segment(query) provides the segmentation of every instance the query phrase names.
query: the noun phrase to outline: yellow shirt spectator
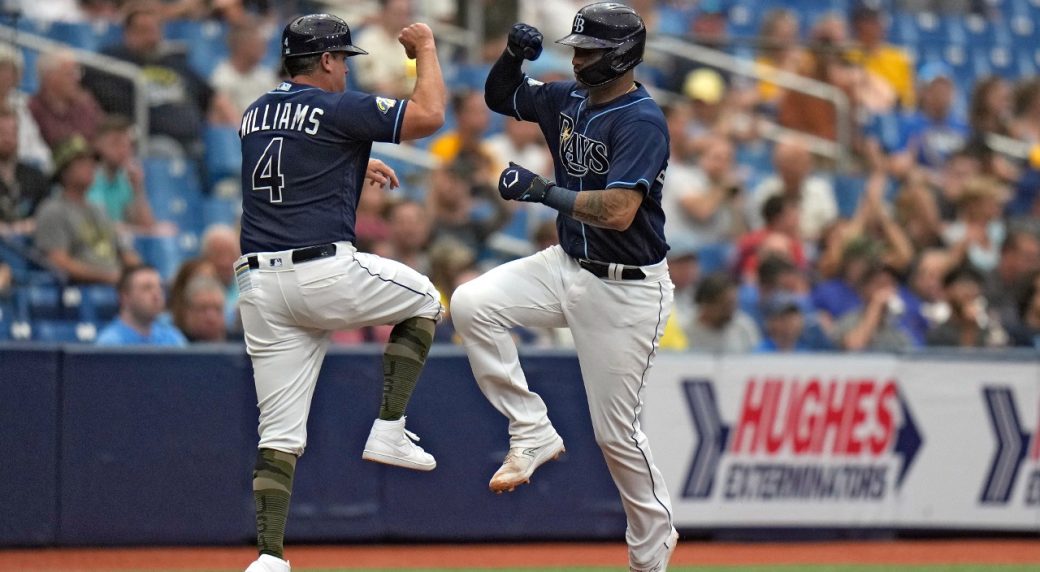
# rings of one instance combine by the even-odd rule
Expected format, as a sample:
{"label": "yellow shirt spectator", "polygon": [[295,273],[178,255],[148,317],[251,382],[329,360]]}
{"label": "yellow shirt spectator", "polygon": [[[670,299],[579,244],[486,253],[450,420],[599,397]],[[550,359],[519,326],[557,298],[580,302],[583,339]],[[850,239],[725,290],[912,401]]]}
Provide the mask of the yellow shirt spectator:
{"label": "yellow shirt spectator", "polygon": [[867,71],[883,79],[895,90],[904,109],[914,109],[916,105],[914,74],[910,57],[904,50],[896,46],[884,43],[868,53],[858,49],[850,50],[849,59]]}

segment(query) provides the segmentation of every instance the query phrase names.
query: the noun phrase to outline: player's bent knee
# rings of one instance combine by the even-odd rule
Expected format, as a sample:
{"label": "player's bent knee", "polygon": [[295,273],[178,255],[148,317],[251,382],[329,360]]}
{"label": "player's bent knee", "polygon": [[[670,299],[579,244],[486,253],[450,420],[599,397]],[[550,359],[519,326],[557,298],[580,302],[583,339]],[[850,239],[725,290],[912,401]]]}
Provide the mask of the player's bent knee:
{"label": "player's bent knee", "polygon": [[473,282],[468,282],[458,287],[455,291],[450,302],[450,306],[452,317],[452,322],[457,330],[464,330],[468,329],[473,325],[474,319],[478,310],[478,290],[472,287]]}

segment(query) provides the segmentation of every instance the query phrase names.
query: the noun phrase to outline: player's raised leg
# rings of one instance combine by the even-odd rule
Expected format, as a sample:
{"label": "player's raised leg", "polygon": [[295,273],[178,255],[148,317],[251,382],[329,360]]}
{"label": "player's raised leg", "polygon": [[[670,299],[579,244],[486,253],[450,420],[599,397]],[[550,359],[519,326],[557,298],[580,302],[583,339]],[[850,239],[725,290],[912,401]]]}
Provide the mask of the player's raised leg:
{"label": "player's raised leg", "polygon": [[562,283],[559,274],[560,258],[566,256],[557,246],[528,257],[502,265],[459,287],[454,294],[450,306],[455,327],[463,342],[478,386],[493,406],[509,419],[510,449],[505,461],[490,483],[490,488],[496,492],[510,491],[520,484],[526,483],[536,468],[564,451],[563,442],[550,422],[544,401],[529,388],[518,358],[517,349],[509,330],[518,326],[546,327],[550,328],[566,326],[560,303]]}
{"label": "player's raised leg", "polygon": [[404,413],[425,363],[432,342],[436,323],[433,319],[422,317],[413,317],[396,324],[391,333],[383,357],[384,386],[379,418],[375,420],[363,453],[363,459],[428,472],[437,466],[433,456],[417,445],[418,437],[406,429]]}
{"label": "player's raised leg", "polygon": [[[670,498],[662,475],[654,463],[649,444],[639,422],[646,374],[652,363],[672,302],[672,286],[669,280],[626,282],[603,280],[581,270],[575,283],[587,286],[586,298],[568,309],[568,320],[583,323],[583,328],[572,328],[586,390],[595,435],[622,500],[628,523],[626,538],[629,548],[630,567],[634,570],[663,570],[677,539],[673,528]],[[602,312],[603,307],[621,309],[614,312]]]}

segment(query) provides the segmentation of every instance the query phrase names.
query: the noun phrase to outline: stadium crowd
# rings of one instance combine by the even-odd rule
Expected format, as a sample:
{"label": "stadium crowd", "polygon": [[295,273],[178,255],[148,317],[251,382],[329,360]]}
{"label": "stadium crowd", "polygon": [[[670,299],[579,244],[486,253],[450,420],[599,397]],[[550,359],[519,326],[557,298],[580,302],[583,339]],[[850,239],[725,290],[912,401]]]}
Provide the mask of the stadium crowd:
{"label": "stadium crowd", "polygon": [[[1023,0],[945,2],[858,0],[750,2],[735,0],[632,0],[654,37],[679,37],[757,63],[758,78],[648,50],[637,79],[653,88],[669,122],[671,153],[663,200],[675,303],[661,348],[715,352],[864,351],[900,352],[927,346],[1040,349],[1040,90],[1034,32],[1017,18],[1036,8]],[[396,98],[410,92],[414,72],[396,41],[397,30],[418,18],[447,23],[468,22],[466,10],[482,2],[275,2],[240,0],[58,0],[21,2],[21,15],[5,14],[3,24],[140,66],[148,91],[137,94],[133,82],[82,62],[70,48],[30,54],[7,42],[0,47],[0,339],[47,339],[38,306],[61,306],[94,300],[99,312],[56,312],[70,327],[49,340],[179,345],[240,339],[233,262],[239,256],[235,208],[239,187],[234,134],[245,106],[279,82],[277,35],[291,13],[329,9],[356,23],[356,43],[371,55],[350,59],[351,87]],[[382,157],[402,176],[400,189],[366,185],[358,210],[358,248],[401,261],[431,277],[447,302],[455,288],[488,268],[555,243],[554,211],[543,205],[502,201],[496,191],[496,177],[509,160],[552,178],[550,158],[537,125],[491,117],[482,97],[483,78],[513,21],[530,22],[550,40],[567,35],[571,16],[584,2],[495,1],[484,17],[484,61],[474,63],[461,52],[445,59],[452,96],[450,125],[414,150],[435,166],[419,167],[398,157]],[[849,100],[847,114],[819,97],[781,87],[778,70],[835,87]],[[571,80],[570,53],[550,49],[526,71],[541,81]],[[567,330],[515,332],[528,344],[567,348]],[[336,333],[341,344],[385,341],[389,327]],[[147,97],[149,133],[138,133],[132,120],[137,97]],[[454,342],[450,316],[438,326],[438,341]]]}

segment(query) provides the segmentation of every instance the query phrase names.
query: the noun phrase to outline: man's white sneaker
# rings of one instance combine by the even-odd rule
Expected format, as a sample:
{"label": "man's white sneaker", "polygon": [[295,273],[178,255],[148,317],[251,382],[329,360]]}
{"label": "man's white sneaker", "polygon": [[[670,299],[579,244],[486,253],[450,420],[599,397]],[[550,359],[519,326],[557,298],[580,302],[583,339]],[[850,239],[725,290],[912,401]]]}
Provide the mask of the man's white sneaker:
{"label": "man's white sneaker", "polygon": [[268,554],[261,554],[258,559],[248,566],[245,572],[290,572],[290,567],[289,562]]}
{"label": "man's white sneaker", "polygon": [[540,466],[550,460],[556,460],[565,450],[562,438],[558,434],[553,441],[539,447],[530,447],[526,448],[518,447],[510,449],[502,465],[493,476],[489,484],[490,490],[499,494],[513,491],[517,486],[528,483],[533,472]]}
{"label": "man's white sneaker", "polygon": [[674,552],[677,545],[678,537],[678,532],[673,528],[665,544],[664,552],[659,560],[649,567],[645,568],[639,568],[634,566],[630,566],[630,572],[666,572],[670,558]]}
{"label": "man's white sneaker", "polygon": [[414,442],[419,441],[419,437],[405,428],[405,417],[395,421],[375,420],[372,427],[362,455],[365,460],[422,471],[430,471],[436,467],[436,462],[433,456],[425,451]]}

